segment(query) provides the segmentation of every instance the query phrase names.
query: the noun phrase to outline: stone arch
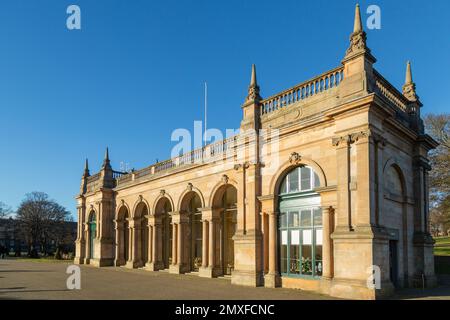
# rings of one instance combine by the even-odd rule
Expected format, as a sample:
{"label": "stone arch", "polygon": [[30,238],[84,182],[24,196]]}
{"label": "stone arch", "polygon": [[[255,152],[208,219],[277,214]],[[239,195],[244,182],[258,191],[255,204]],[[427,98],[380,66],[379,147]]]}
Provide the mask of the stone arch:
{"label": "stone arch", "polygon": [[98,218],[98,216],[96,211],[93,207],[88,211],[88,215],[87,220],[88,222],[92,222],[92,216],[96,217],[95,218],[94,221],[97,222]]}
{"label": "stone arch", "polygon": [[[235,251],[234,238],[237,227],[237,196],[238,192],[237,185],[234,181],[225,178],[225,180],[215,186],[215,187],[212,191],[210,202],[210,206],[212,210],[212,218],[217,219],[214,225],[214,237],[208,241],[216,242],[207,249],[214,251],[212,257],[214,261],[212,264],[216,267],[215,275],[231,275],[235,267]],[[208,223],[210,225],[211,219]]]}
{"label": "stone arch", "polygon": [[135,257],[134,257],[136,264],[135,266],[140,267],[144,265],[148,261],[149,245],[149,230],[148,221],[149,207],[147,201],[140,197],[140,199],[136,202],[134,206],[132,215],[134,222],[134,229],[133,233],[135,238],[133,241],[134,249],[133,249]]}
{"label": "stone arch", "polygon": [[[324,228],[321,201],[321,196],[315,189],[327,186],[327,181],[323,170],[314,160],[300,158],[298,154],[292,153],[289,160],[280,167],[278,174],[273,177],[270,186],[272,194],[265,203],[270,214],[264,225],[266,232],[275,234],[272,252],[265,253],[265,259],[275,261],[275,266],[264,265],[268,270],[272,269],[280,273],[282,278],[296,277],[300,276],[311,278],[322,276],[324,259],[323,252],[324,239],[323,232]],[[304,186],[301,177],[304,171],[308,173],[308,184]],[[268,236],[265,240],[266,246],[270,246]],[[282,190],[283,181],[286,181],[286,188]],[[289,180],[293,178],[295,183],[291,184]],[[273,279],[275,286],[278,280]],[[308,170],[302,169],[308,166]]]}
{"label": "stone arch", "polygon": [[136,215],[137,212],[139,215],[139,217],[142,217],[142,210],[144,210],[144,205],[147,211],[147,214],[150,214],[150,208],[151,208],[146,199],[144,199],[141,195],[140,197],[135,203],[133,206],[132,215],[134,219],[138,218]]}
{"label": "stone arch", "polygon": [[151,212],[152,216],[153,215],[157,214],[158,205],[162,199],[167,199],[169,202],[173,212],[174,209],[175,211],[175,207],[173,199],[169,194],[165,192],[161,192],[155,200],[154,199],[153,206]]}
{"label": "stone arch", "polygon": [[153,205],[152,214],[154,220],[159,222],[159,225],[153,225],[153,242],[152,244],[155,251],[153,254],[154,259],[153,261],[154,269],[158,270],[161,269],[169,269],[169,267],[172,263],[173,235],[173,228],[172,217],[170,213],[174,211],[174,207],[172,198],[164,192],[162,192],[156,199]]}
{"label": "stone arch", "polygon": [[[390,238],[389,245],[389,250],[391,250],[391,245],[395,246],[399,251],[394,259],[394,266],[392,261],[389,262],[388,268],[394,270],[394,273],[389,273],[394,285],[407,286],[409,281],[409,272],[408,243],[409,239],[408,234],[408,193],[406,178],[399,162],[395,157],[391,157],[386,162],[383,168],[382,185],[382,207],[380,220],[384,226],[399,230],[401,233],[397,239]],[[400,270],[403,274],[403,278],[397,277]],[[399,259],[401,255],[404,259]],[[402,245],[399,247],[398,244]]]}
{"label": "stone arch", "polygon": [[320,183],[320,187],[327,187],[327,180],[324,171],[320,165],[316,161],[306,158],[302,157],[300,161],[296,162],[292,162],[290,159],[283,163],[280,167],[277,173],[272,178],[269,185],[269,190],[270,194],[277,195],[280,187],[281,183],[286,175],[292,170],[297,167],[302,166],[310,166],[319,177]]}
{"label": "stone arch", "polygon": [[123,202],[118,208],[116,215],[116,250],[115,265],[120,266],[125,265],[127,261],[131,259],[130,252],[130,242],[131,244],[130,233],[129,220],[131,216],[131,213],[128,206]]}
{"label": "stone arch", "polygon": [[93,206],[92,206],[89,211],[87,219],[87,236],[88,242],[86,256],[89,258],[87,259],[91,259],[95,258],[95,241],[98,237],[98,215],[96,211]]}
{"label": "stone arch", "polygon": [[187,223],[183,226],[179,225],[182,229],[180,237],[182,238],[185,244],[183,250],[183,258],[187,271],[199,271],[199,268],[202,262],[202,248],[203,242],[202,233],[203,229],[202,222],[202,214],[201,210],[204,206],[204,198],[199,190],[189,185],[187,189],[183,193],[180,198],[178,207],[180,215],[186,218]]}
{"label": "stone arch", "polygon": [[131,211],[129,206],[126,202],[122,200],[118,206],[116,208],[115,219],[118,220],[119,220],[118,217],[120,211],[124,209],[126,209],[127,210],[129,215],[130,215],[132,211]]}
{"label": "stone arch", "polygon": [[404,170],[401,167],[398,162],[395,158],[391,157],[386,162],[383,168],[383,176],[385,176],[387,172],[390,168],[394,169],[398,175],[399,179],[401,183],[402,193],[403,198],[404,196],[404,200],[405,202],[408,194],[406,179],[406,178],[404,174]]}
{"label": "stone arch", "polygon": [[213,188],[209,196],[209,200],[208,205],[209,207],[213,207],[215,206],[214,202],[215,202],[217,198],[221,198],[228,187],[232,186],[233,187],[237,190],[238,188],[237,183],[235,180],[231,179],[226,179],[225,181],[221,181],[216,184]]}
{"label": "stone arch", "polygon": [[199,196],[201,204],[201,208],[205,206],[205,201],[202,193],[198,188],[191,186],[193,188],[187,188],[183,191],[178,200],[178,204],[177,207],[179,211],[183,210],[187,202],[189,202],[194,195],[195,194]]}

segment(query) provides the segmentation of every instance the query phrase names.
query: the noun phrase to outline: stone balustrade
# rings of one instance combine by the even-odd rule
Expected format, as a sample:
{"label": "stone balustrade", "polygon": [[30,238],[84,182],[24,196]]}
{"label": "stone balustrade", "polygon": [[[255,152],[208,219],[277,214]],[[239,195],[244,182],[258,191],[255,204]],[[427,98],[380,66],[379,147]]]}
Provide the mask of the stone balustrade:
{"label": "stone balustrade", "polygon": [[310,80],[302,83],[273,96],[261,101],[261,115],[267,114],[275,111],[315,95],[317,95],[325,91],[338,86],[343,81],[343,66],[341,66],[325,73]]}
{"label": "stone balustrade", "polygon": [[374,69],[375,83],[377,92],[396,108],[398,108],[398,111],[405,112],[406,114],[407,110],[408,100],[392,85],[379,73]]}

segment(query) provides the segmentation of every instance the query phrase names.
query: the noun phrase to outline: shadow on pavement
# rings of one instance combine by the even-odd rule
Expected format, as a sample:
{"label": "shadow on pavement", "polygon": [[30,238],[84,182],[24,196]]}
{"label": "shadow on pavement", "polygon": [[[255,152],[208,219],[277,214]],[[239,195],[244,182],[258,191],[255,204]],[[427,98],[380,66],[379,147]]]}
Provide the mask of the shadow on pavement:
{"label": "shadow on pavement", "polygon": [[50,270],[16,270],[10,269],[12,270],[0,270],[0,273],[4,273],[21,272],[53,272]]}

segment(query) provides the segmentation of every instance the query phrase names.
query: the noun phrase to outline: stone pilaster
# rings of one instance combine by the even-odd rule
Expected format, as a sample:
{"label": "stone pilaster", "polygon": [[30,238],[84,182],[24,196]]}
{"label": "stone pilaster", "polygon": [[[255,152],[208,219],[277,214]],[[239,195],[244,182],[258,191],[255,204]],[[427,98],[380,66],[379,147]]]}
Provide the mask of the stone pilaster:
{"label": "stone pilaster", "polygon": [[269,233],[268,246],[268,273],[264,277],[264,281],[265,287],[269,287],[273,288],[277,287],[281,285],[281,280],[277,262],[278,258],[278,242],[277,237],[278,231],[277,224],[278,214],[275,212],[268,212],[268,229]]}
{"label": "stone pilaster", "polygon": [[187,253],[185,249],[186,233],[188,225],[189,219],[186,213],[178,211],[171,213],[172,217],[172,222],[174,225],[174,230],[175,236],[173,239],[173,244],[174,246],[172,251],[173,255],[173,262],[171,266],[170,264],[169,272],[179,274],[184,273],[190,271],[190,267],[188,263],[188,258]]}
{"label": "stone pilaster", "polygon": [[[219,267],[217,261],[217,250],[219,238],[218,225],[220,218],[220,209],[212,208],[201,208],[202,213],[203,227],[203,238],[202,243],[203,247],[202,253],[205,257],[202,257],[202,266],[199,270],[199,275],[202,277],[215,277],[222,274],[222,271]],[[204,262],[203,259],[207,259]]]}
{"label": "stone pilaster", "polygon": [[163,245],[159,243],[162,238],[161,234],[162,230],[162,224],[161,217],[151,215],[148,216],[149,238],[149,252],[148,256],[149,258],[146,264],[146,269],[151,271],[155,271],[164,269],[164,263],[162,260],[162,254],[161,250]]}
{"label": "stone pilaster", "polygon": [[86,248],[86,243],[85,232],[83,228],[85,221],[86,211],[85,200],[83,196],[77,199],[81,203],[77,207],[78,222],[77,227],[77,238],[75,242],[75,255],[74,264],[82,264],[84,263]]}

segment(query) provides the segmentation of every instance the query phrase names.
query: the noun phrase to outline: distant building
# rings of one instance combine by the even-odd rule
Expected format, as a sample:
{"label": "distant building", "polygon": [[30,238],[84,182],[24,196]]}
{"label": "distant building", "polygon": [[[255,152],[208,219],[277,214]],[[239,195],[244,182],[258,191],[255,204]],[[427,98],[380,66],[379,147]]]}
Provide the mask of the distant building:
{"label": "distant building", "polygon": [[[78,233],[75,262],[100,266],[144,267],[150,271],[165,270],[179,274],[193,272],[202,277],[230,276],[233,284],[256,286],[296,288],[315,291],[346,298],[374,299],[391,295],[396,288],[435,285],[433,242],[429,229],[428,173],[430,166],[427,153],[438,145],[424,130],[420,112],[422,106],[412,78],[411,65],[407,64],[405,82],[401,90],[396,89],[374,67],[376,60],[367,45],[358,6],[348,49],[337,67],[307,81],[264,99],[260,95],[254,65],[247,97],[242,106],[240,134],[130,173],[113,171],[107,151],[101,171],[91,176],[87,164],[82,179],[78,203]],[[250,131],[261,133],[261,128],[277,136],[245,136]],[[278,50],[275,42],[272,46],[261,45],[255,50]],[[152,121],[171,121],[157,118],[147,120],[150,129]],[[314,50],[313,44],[305,44],[305,50]]]}
{"label": "distant building", "polygon": [[[19,248],[21,252],[26,252],[29,247],[24,234],[21,232],[20,227],[18,221],[12,218],[6,219],[0,219],[0,245],[5,247],[11,252],[16,252]],[[68,252],[75,252],[75,242],[77,234],[77,223],[68,221],[63,223],[68,231],[64,240],[65,248]],[[56,244],[55,240],[51,240],[47,248],[50,253],[56,249]],[[36,248],[39,252],[40,248],[40,243],[37,243],[38,247]]]}

